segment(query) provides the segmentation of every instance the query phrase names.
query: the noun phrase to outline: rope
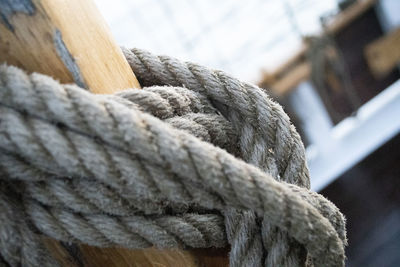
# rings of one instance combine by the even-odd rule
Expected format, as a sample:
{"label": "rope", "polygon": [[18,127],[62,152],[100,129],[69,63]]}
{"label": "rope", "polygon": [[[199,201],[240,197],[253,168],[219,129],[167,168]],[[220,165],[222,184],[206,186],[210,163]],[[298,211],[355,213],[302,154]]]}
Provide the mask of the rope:
{"label": "rope", "polygon": [[141,84],[146,87],[141,90],[128,90],[112,95],[94,95],[74,85],[62,85],[48,77],[38,74],[27,75],[16,67],[0,66],[0,201],[2,222],[0,226],[0,256],[10,265],[54,266],[55,262],[45,251],[39,236],[44,235],[66,242],[83,243],[100,247],[121,246],[129,248],[143,248],[153,246],[164,248],[224,247],[228,242],[231,246],[230,266],[303,266],[312,262],[315,266],[344,266],[344,248],[346,244],[345,222],[343,216],[333,204],[316,193],[309,191],[309,176],[301,140],[282,108],[255,86],[241,82],[220,71],[213,71],[192,63],[184,63],[172,58],[154,55],[138,49],[124,50],[125,56]]}

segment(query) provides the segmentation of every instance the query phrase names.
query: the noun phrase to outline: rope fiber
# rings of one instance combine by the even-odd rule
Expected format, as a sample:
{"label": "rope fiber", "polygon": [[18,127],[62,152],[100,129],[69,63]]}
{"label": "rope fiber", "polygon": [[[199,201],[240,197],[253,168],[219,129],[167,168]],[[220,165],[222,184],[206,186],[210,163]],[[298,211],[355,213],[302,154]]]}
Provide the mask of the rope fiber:
{"label": "rope fiber", "polygon": [[95,95],[75,85],[62,85],[48,76],[37,74],[28,75],[18,68],[5,65],[0,66],[0,263],[4,262],[11,266],[54,266],[58,264],[42,244],[42,235],[69,243],[83,243],[100,247],[144,248],[154,246],[161,248],[201,248],[230,246],[230,266],[344,266],[346,241],[345,219],[338,209],[329,201],[311,190],[304,148],[299,136],[283,110],[258,87],[238,80],[225,73],[165,56],[156,56],[143,50],[122,48],[124,53],[143,90],[127,90],[111,95]]}

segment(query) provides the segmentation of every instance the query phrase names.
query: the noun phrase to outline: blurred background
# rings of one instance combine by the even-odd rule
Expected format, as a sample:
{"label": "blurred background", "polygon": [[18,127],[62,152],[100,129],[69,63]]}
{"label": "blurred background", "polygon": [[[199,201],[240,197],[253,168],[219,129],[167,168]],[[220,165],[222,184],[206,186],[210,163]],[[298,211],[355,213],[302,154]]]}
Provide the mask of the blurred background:
{"label": "blurred background", "polygon": [[157,54],[165,54],[225,71],[243,80],[256,83],[282,104],[300,133],[306,146],[313,190],[318,191],[336,204],[347,217],[349,245],[347,252],[347,266],[400,266],[400,57],[400,0],[394,0],[263,0],[231,1],[225,0],[95,0],[118,42],[122,46],[143,48]]}

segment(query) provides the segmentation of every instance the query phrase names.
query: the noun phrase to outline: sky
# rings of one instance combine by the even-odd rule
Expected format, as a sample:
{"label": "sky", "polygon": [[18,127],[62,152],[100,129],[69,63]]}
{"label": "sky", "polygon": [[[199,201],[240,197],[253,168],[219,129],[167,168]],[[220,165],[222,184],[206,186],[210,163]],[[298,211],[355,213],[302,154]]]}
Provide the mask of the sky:
{"label": "sky", "polygon": [[302,35],[316,34],[320,31],[319,16],[337,11],[336,0],[249,0],[245,1],[233,0],[115,0],[94,0],[111,29],[118,44],[129,48],[134,47],[145,49],[157,54],[165,54],[182,60],[191,61],[205,65],[211,68],[223,70],[243,80],[257,82],[260,78],[263,70],[271,71],[276,68],[299,49]]}

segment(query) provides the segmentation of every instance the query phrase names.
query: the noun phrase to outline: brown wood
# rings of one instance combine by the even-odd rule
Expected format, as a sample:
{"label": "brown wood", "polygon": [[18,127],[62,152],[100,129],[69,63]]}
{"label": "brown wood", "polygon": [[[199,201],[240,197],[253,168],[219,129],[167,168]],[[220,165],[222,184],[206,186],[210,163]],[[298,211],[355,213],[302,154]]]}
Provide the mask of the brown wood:
{"label": "brown wood", "polygon": [[271,88],[274,92],[274,94],[276,94],[280,96],[287,94],[290,90],[290,89],[295,87],[300,83],[303,81],[308,79],[311,73],[311,67],[310,63],[305,61],[299,64],[294,67],[285,75],[274,83],[273,84]]}
{"label": "brown wood", "polygon": [[[308,79],[311,72],[307,69],[306,65],[309,65],[307,58],[307,54],[310,48],[308,42],[303,42],[303,45],[286,61],[274,70],[271,72],[265,72],[261,80],[258,84],[262,87],[271,89],[274,95],[279,97],[291,92],[298,84],[304,80]],[[329,34],[334,35],[341,31],[350,24],[357,18],[363,14],[373,6],[378,0],[361,0],[363,1],[358,1],[346,9],[335,16],[334,18],[327,22],[326,29],[324,34]]]}
{"label": "brown wood", "polygon": [[350,24],[357,18],[368,10],[374,5],[376,4],[377,0],[358,0],[357,2],[341,12],[336,16],[334,18],[331,22],[327,27],[326,31],[330,34],[334,34],[342,30]]}
{"label": "brown wood", "polygon": [[[4,19],[0,21],[0,62],[5,62],[9,64],[18,66],[30,72],[38,72],[50,75],[65,83],[74,82],[96,93],[110,93],[115,90],[136,87],[140,87],[120,49],[116,44],[111,35],[109,29],[92,1],[70,0],[0,0],[0,15]],[[14,11],[6,11],[10,8],[14,7]],[[25,8],[17,7],[22,4]]]}
{"label": "brown wood", "polygon": [[[29,72],[37,72],[47,74],[65,83],[74,82],[88,89],[94,93],[110,93],[127,88],[136,88],[140,87],[120,49],[116,44],[107,26],[92,0],[0,0],[0,63],[6,62],[11,65],[19,66]],[[139,250],[130,250],[122,248],[99,248],[83,245],[62,244],[55,240],[44,238],[45,243],[53,255],[65,266],[186,266],[190,267],[199,266],[228,266],[228,249],[158,250],[154,248]]]}
{"label": "brown wood", "polygon": [[380,78],[384,77],[392,71],[400,62],[400,27],[391,32],[366,46],[364,51],[367,62],[370,69],[373,74],[376,78]]}
{"label": "brown wood", "polygon": [[123,248],[99,248],[86,245],[79,245],[79,252],[69,252],[55,240],[47,239],[45,241],[46,246],[63,266],[80,266],[95,267],[102,266],[106,267],[113,266],[119,267],[122,266],[141,266],[145,267],[149,266],[178,267],[193,267],[197,266],[220,267],[229,266],[228,257],[228,248],[220,249],[200,249],[182,250],[178,249],[160,250],[154,248],[131,250]]}

